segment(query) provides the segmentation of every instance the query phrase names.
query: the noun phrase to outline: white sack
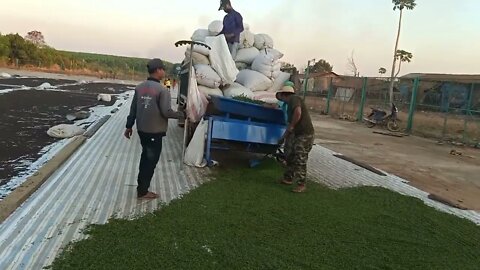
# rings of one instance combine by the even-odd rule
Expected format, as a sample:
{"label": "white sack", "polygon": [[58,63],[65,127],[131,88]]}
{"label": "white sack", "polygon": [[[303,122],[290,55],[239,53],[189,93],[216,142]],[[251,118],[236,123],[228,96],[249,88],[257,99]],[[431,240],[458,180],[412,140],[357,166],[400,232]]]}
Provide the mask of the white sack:
{"label": "white sack", "polygon": [[234,83],[231,85],[223,91],[225,97],[230,97],[230,98],[238,96],[244,96],[252,99],[255,97],[254,96],[253,92],[249,89],[245,87],[238,83]]}
{"label": "white sack", "polygon": [[278,77],[281,68],[281,64],[278,60],[284,55],[277,50],[271,49],[263,49],[255,59],[252,64],[252,70],[259,72],[270,78]]}
{"label": "white sack", "polygon": [[100,94],[97,96],[97,100],[100,101],[107,102],[111,102],[112,99],[110,94]]}
{"label": "white sack", "polygon": [[269,78],[262,74],[252,70],[247,69],[240,71],[237,77],[237,82],[253,91],[265,91],[271,87],[272,87],[273,83]]}
{"label": "white sack", "polygon": [[240,35],[240,41],[239,48],[250,48],[254,46],[255,39],[255,35],[251,32],[248,30],[244,28],[245,29]]}
{"label": "white sack", "polygon": [[0,77],[5,78],[11,78],[12,76],[10,74],[2,72],[1,74],[0,72]]}
{"label": "white sack", "polygon": [[209,56],[211,65],[213,69],[217,72],[221,79],[223,84],[230,84],[234,82],[239,72],[235,65],[235,63],[231,56],[226,40],[224,35],[213,37],[207,37],[206,42],[212,49]]}
{"label": "white sack", "polygon": [[273,40],[269,35],[265,34],[256,34],[254,38],[254,46],[259,49],[269,48],[273,48],[274,46]]}
{"label": "white sack", "polygon": [[267,90],[270,92],[276,92],[278,91],[284,86],[285,82],[289,80],[291,75],[290,73],[280,71],[280,73],[276,76],[274,78],[273,85]]}
{"label": "white sack", "polygon": [[198,85],[198,90],[206,96],[223,96],[223,91],[218,88],[210,88],[202,85]]}
{"label": "white sack", "polygon": [[188,146],[185,151],[184,163],[189,166],[200,167],[198,168],[206,167],[207,163],[204,158],[205,142],[208,126],[208,122],[202,119],[197,127],[191,140]]}
{"label": "white sack", "polygon": [[247,48],[239,49],[237,53],[235,61],[238,62],[242,62],[247,64],[251,64],[260,53],[258,49],[254,47],[249,47],[251,48]]}
{"label": "white sack", "polygon": [[266,103],[272,104],[276,104],[278,103],[278,99],[276,98],[276,94],[275,92],[261,91],[257,91],[259,92],[254,92],[254,99],[257,100],[262,101]]}
{"label": "white sack", "polygon": [[203,46],[199,45],[194,45],[193,47],[193,51],[199,53],[203,55],[208,56],[210,55],[210,50],[207,48]]}
{"label": "white sack", "polygon": [[277,50],[275,49],[268,48],[260,50],[260,53],[270,56],[268,57],[274,60],[281,60],[279,59],[283,58],[284,54]]}
{"label": "white sack", "polygon": [[218,88],[222,83],[221,79],[215,71],[210,66],[201,64],[198,64],[194,66],[196,71],[196,80],[198,84],[212,88]]}
{"label": "white sack", "polygon": [[[192,55],[192,59],[193,65],[201,64],[206,65],[210,65],[210,62],[208,57],[202,54],[198,53],[194,51]],[[190,58],[190,49],[187,49],[185,53],[186,61],[185,61],[187,64]]]}
{"label": "white sack", "polygon": [[208,27],[209,32],[211,36],[217,36],[223,29],[223,22],[219,20],[214,20],[216,21],[211,22]]}
{"label": "white sack", "polygon": [[189,86],[187,100],[187,104],[186,108],[187,116],[192,122],[199,122],[202,118],[206,111],[208,103],[208,101],[204,94],[201,93],[198,88],[196,77],[194,76],[195,72],[195,67],[192,68],[188,85]]}
{"label": "white sack", "polygon": [[209,36],[210,36],[209,30],[207,29],[197,29],[192,35],[191,40],[201,42],[205,42],[205,38]]}
{"label": "white sack", "polygon": [[39,86],[35,88],[38,90],[43,90],[52,89],[56,89],[57,87],[51,85],[50,83],[46,82],[44,83],[43,83]]}
{"label": "white sack", "polygon": [[84,129],[75,125],[61,124],[50,128],[47,132],[48,135],[55,138],[70,138],[79,135],[83,134],[85,131]]}

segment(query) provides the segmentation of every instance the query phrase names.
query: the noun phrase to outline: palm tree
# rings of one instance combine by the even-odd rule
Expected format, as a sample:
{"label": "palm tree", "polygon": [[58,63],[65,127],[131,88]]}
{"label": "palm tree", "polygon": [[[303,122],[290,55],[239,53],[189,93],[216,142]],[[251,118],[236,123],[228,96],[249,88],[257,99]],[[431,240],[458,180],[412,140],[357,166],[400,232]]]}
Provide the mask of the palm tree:
{"label": "palm tree", "polygon": [[396,57],[397,60],[399,60],[399,64],[397,73],[395,75],[396,78],[399,75],[401,68],[402,63],[405,62],[411,62],[412,58],[413,58],[413,54],[409,52],[402,50],[397,50]]}
{"label": "palm tree", "polygon": [[415,0],[392,0],[392,1],[394,5],[393,11],[399,10],[400,12],[398,28],[397,35],[394,52],[392,68],[391,73],[391,78],[389,90],[390,100],[391,104],[393,101],[393,95],[394,81],[396,77],[395,73],[396,69],[396,64],[398,59],[397,54],[400,36],[403,13],[404,8],[405,9],[410,10],[414,9],[416,5]]}

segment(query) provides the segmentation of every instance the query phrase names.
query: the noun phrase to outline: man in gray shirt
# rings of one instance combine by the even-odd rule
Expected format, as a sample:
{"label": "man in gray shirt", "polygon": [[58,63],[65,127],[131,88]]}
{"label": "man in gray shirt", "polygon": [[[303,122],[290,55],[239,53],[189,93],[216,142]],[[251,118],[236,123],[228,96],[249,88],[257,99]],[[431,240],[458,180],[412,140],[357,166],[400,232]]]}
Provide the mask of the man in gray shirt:
{"label": "man in gray shirt", "polygon": [[136,87],[129,114],[124,135],[129,140],[133,133],[132,128],[136,121],[136,124],[142,147],[138,178],[137,195],[139,199],[154,199],[159,198],[157,194],[149,191],[150,183],[160,156],[162,148],[162,140],[168,130],[168,118],[182,119],[186,116],[181,112],[173,111],[171,107],[171,96],[169,91],[164,88],[160,82],[165,76],[165,68],[163,62],[159,59],[151,59],[147,65],[149,76],[147,80]]}

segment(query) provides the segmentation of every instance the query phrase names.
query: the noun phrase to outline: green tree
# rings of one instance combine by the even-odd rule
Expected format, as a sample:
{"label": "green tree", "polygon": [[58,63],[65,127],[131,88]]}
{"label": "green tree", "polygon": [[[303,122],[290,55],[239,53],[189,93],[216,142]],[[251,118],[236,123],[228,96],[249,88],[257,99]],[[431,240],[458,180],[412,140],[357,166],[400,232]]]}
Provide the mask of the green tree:
{"label": "green tree", "polygon": [[0,58],[7,58],[9,57],[11,52],[10,51],[10,42],[8,38],[0,33]]}
{"label": "green tree", "polygon": [[325,60],[323,59],[322,59],[317,62],[310,68],[310,72],[313,73],[332,72],[333,70],[333,66]]}
{"label": "green tree", "polygon": [[45,38],[44,38],[43,34],[39,31],[34,30],[27,33],[26,37],[25,35],[25,40],[30,42],[34,44],[36,46],[41,48],[45,46],[46,46]]}
{"label": "green tree", "polygon": [[399,15],[399,19],[398,28],[395,46],[391,74],[391,78],[390,85],[389,89],[390,103],[393,103],[393,91],[396,75],[396,65],[398,58],[397,59],[397,54],[400,36],[401,30],[402,20],[403,16],[403,12],[406,8],[408,10],[412,10],[414,9],[416,5],[415,0],[392,0],[392,1],[394,5],[393,9],[394,11],[399,10],[400,14]]}
{"label": "green tree", "polygon": [[396,57],[396,58],[399,63],[398,69],[396,75],[395,73],[395,77],[399,77],[398,76],[401,70],[401,66],[403,62],[407,62],[410,63],[413,57],[413,54],[409,52],[402,50],[397,50]]}
{"label": "green tree", "polygon": [[385,68],[381,67],[380,69],[379,67],[379,75],[380,73],[383,77],[384,73],[385,75],[387,71]]}

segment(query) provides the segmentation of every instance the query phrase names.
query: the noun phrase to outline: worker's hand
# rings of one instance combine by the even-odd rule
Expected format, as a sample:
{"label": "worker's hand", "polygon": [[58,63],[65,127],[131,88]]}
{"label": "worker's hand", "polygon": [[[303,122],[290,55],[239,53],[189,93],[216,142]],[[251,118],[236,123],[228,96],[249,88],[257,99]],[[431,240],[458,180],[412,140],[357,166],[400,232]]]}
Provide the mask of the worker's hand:
{"label": "worker's hand", "polygon": [[232,38],[236,35],[234,34],[225,34],[225,37],[228,38]]}
{"label": "worker's hand", "polygon": [[187,117],[186,111],[178,111],[178,120],[185,120]]}
{"label": "worker's hand", "polygon": [[126,129],[124,133],[124,136],[128,139],[130,139],[132,137],[133,131],[132,129]]}

